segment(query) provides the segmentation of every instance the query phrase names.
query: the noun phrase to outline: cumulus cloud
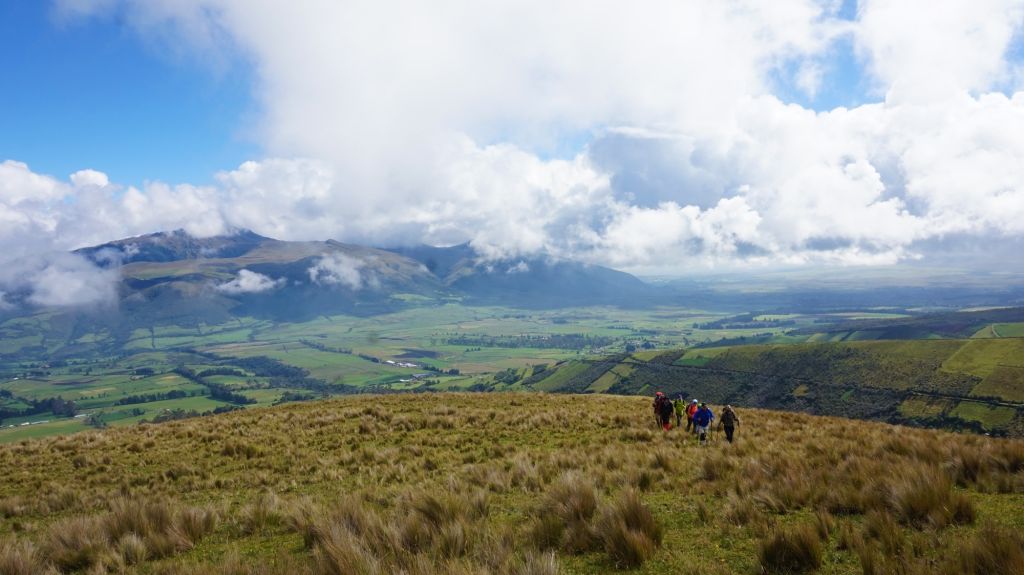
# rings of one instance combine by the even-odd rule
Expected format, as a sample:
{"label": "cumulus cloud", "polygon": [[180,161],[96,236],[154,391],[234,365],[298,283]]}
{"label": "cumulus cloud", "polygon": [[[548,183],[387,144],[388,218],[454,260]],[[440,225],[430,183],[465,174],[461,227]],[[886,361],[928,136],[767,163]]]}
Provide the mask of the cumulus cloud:
{"label": "cumulus cloud", "polygon": [[325,255],[320,258],[307,270],[312,283],[328,285],[339,285],[355,290],[359,290],[367,284],[374,285],[373,279],[365,277],[362,271],[366,264],[363,260],[338,253]]}
{"label": "cumulus cloud", "polygon": [[[87,169],[65,181],[35,173],[17,162],[0,163],[0,238],[34,232],[79,245],[179,226],[196,235],[212,235],[238,226],[283,239],[339,239],[372,244],[469,242],[485,260],[547,255],[635,269],[658,267],[667,272],[740,262],[769,265],[809,263],[872,264],[902,262],[943,237],[1020,237],[1024,232],[1024,120],[1021,65],[1007,54],[1024,23],[1024,0],[950,0],[939,10],[924,2],[861,1],[853,21],[840,18],[835,2],[731,0],[620,2],[514,0],[480,3],[467,0],[279,3],[240,0],[58,0],[58,13],[72,19],[115,12],[149,38],[190,46],[198,57],[238,57],[254,64],[262,140],[269,156],[219,173],[213,186],[151,183],[141,188],[122,188]],[[839,41],[853,46],[875,102],[847,109],[817,110],[779,100],[772,89],[781,74],[811,99],[835,73],[831,64]],[[367,283],[361,261],[327,255],[310,270],[310,280],[359,288]]]}
{"label": "cumulus cloud", "polygon": [[7,261],[0,272],[0,286],[7,290],[2,299],[5,307],[13,306],[12,299],[41,306],[77,307],[81,306],[110,305],[116,303],[118,275],[117,269],[100,269],[86,259],[69,253],[52,252],[44,254],[36,254],[30,258]]}
{"label": "cumulus cloud", "polygon": [[241,269],[236,278],[227,282],[218,285],[216,289],[221,292],[234,295],[252,293],[260,293],[276,289],[285,283],[284,278],[273,279],[265,275],[245,269]]}

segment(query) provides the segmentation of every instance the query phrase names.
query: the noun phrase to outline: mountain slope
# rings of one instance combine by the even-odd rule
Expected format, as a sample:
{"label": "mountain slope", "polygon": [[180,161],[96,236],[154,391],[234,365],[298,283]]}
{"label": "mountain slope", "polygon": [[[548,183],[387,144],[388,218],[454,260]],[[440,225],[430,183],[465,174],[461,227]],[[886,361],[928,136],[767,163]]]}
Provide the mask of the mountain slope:
{"label": "mountain slope", "polygon": [[603,391],[620,394],[651,395],[656,391],[719,403],[733,403],[778,409],[944,427],[964,428],[1001,434],[1024,436],[1024,338],[1001,339],[882,341],[779,345],[758,345],[667,351],[646,360],[630,355],[566,362],[526,382],[535,389],[578,393]]}
{"label": "mountain slope", "polygon": [[581,305],[637,305],[654,303],[661,295],[660,291],[629,274],[601,266],[583,264],[578,262],[540,258],[515,258],[493,261],[482,261],[467,243],[445,248],[425,246],[393,249],[397,253],[416,259],[437,275],[444,285],[467,298],[472,303],[507,305],[521,307],[555,307]]}

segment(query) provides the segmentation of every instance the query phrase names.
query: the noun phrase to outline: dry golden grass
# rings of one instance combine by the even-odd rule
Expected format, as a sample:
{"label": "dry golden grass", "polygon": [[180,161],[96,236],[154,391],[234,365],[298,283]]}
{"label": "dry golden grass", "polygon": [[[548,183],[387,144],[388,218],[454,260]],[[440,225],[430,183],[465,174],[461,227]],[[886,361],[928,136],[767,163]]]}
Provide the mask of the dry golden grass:
{"label": "dry golden grass", "polygon": [[1021,563],[1018,529],[1024,524],[1024,443],[830,418],[740,409],[743,422],[734,445],[718,439],[704,448],[685,432],[655,430],[646,398],[525,394],[426,394],[348,398],[123,429],[113,429],[0,446],[0,574],[48,572],[194,574],[463,573],[535,574],[604,572],[628,567],[644,573],[684,573],[697,561],[710,573],[821,570],[831,573],[938,573],[1007,572]]}

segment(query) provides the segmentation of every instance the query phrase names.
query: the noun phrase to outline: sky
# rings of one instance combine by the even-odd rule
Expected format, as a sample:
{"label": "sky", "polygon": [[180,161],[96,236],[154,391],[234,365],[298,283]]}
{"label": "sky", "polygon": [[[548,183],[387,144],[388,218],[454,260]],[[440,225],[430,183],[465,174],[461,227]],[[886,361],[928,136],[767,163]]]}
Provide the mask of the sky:
{"label": "sky", "polygon": [[[57,0],[34,2],[0,0],[0,273],[0,293],[28,285],[40,303],[64,303],[92,297],[109,278],[66,255],[67,249],[178,227],[200,237],[245,229],[288,240],[332,239],[374,245],[470,243],[482,259],[567,258],[642,273],[683,276],[696,270],[932,265],[994,246],[1020,246],[1024,231],[1024,0],[945,0],[940,6],[921,0],[644,0],[628,3],[599,0],[439,0],[427,3],[410,0]],[[1016,248],[985,261],[1020,270]],[[83,287],[49,296],[46,281]]]}

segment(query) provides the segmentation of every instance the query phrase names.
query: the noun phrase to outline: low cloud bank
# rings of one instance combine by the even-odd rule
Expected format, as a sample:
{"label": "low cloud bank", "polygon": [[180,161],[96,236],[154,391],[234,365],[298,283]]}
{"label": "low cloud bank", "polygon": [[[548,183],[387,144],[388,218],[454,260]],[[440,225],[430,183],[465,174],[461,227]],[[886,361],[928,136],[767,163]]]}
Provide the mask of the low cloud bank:
{"label": "low cloud bank", "polygon": [[265,275],[245,269],[241,269],[236,278],[227,282],[218,285],[216,289],[221,292],[232,295],[267,292],[282,286],[287,281],[283,278],[273,279]]}

